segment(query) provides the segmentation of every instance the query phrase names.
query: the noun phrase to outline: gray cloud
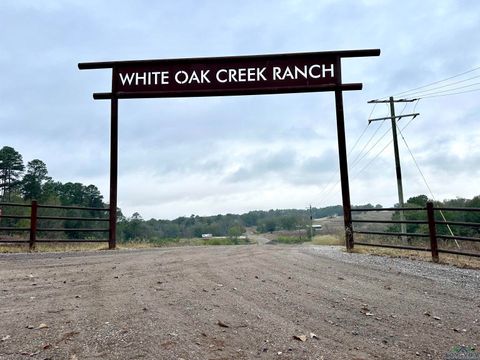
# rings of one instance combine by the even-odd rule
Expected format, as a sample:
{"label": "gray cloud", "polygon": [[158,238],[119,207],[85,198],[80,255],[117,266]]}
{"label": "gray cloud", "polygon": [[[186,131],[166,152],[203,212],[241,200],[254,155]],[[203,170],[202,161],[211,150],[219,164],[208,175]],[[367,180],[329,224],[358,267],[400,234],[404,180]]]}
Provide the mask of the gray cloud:
{"label": "gray cloud", "polygon": [[[52,177],[64,181],[79,181],[97,183],[106,196],[108,187],[109,137],[109,102],[92,101],[91,92],[109,91],[110,71],[78,71],[77,62],[85,61],[212,56],[381,47],[382,54],[379,58],[343,60],[342,76],[345,82],[364,82],[364,91],[344,94],[347,140],[350,147],[364,128],[371,108],[365,101],[381,96],[387,96],[473,68],[479,64],[480,3],[473,1],[328,1],[245,1],[238,3],[214,0],[201,2],[186,0],[173,2],[72,0],[68,1],[46,0],[41,2],[5,0],[0,5],[0,22],[5,30],[0,33],[0,146],[14,146],[28,160],[39,158],[45,161]],[[146,216],[173,216],[182,212],[211,213],[256,208],[304,206],[302,201],[324,206],[322,191],[332,178],[336,179],[338,166],[333,93],[317,93],[274,96],[120,101],[120,201],[127,213],[137,211]],[[440,194],[466,196],[477,190],[459,177],[477,171],[479,138],[475,132],[479,110],[476,92],[465,96],[422,100],[416,110],[422,113],[405,131],[406,138]],[[357,177],[356,173],[377,153],[372,151],[352,172],[352,201],[394,203],[397,192],[392,187],[393,162],[388,151]],[[408,154],[402,149],[406,188],[410,192],[422,191]],[[446,189],[434,174],[453,179]],[[339,189],[332,190],[329,201],[339,203]],[[374,114],[386,116],[386,108],[378,106]],[[169,210],[177,207],[182,210],[167,212],[159,203],[168,203]],[[462,150],[459,141],[471,146]],[[376,179],[374,192],[371,187],[371,179]],[[143,187],[134,186],[142,178]],[[162,188],[158,196],[150,193]],[[174,199],[183,199],[182,206]]]}

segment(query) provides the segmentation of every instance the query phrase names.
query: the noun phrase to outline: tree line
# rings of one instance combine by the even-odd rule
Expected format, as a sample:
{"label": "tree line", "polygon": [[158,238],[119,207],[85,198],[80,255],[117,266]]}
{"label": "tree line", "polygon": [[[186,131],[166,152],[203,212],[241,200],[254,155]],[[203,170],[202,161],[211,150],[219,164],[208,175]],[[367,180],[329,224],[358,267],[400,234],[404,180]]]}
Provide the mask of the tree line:
{"label": "tree line", "polygon": [[32,200],[36,200],[43,204],[48,204],[69,206],[104,207],[103,197],[98,189],[95,185],[86,185],[71,182],[63,183],[54,180],[48,176],[48,172],[46,164],[41,159],[34,159],[28,162],[25,167],[22,155],[12,147],[5,146],[0,149],[0,202],[27,202]]}
{"label": "tree line", "polygon": [[[5,146],[0,149],[0,203],[30,204],[32,200],[37,200],[39,204],[46,205],[75,206],[79,207],[102,208],[107,207],[100,192],[94,184],[86,185],[76,182],[64,182],[56,181],[49,176],[46,164],[41,159],[34,159],[24,164],[23,157],[14,147]],[[39,220],[37,226],[41,228],[58,228],[73,229],[96,228],[106,228],[105,222],[98,221],[92,222],[72,220]],[[87,211],[72,209],[39,209],[39,215],[44,216],[69,217],[108,217],[108,212]],[[106,234],[74,231],[66,231],[68,232],[40,233],[39,238],[59,239],[64,238],[104,238]],[[0,205],[1,212],[5,215],[22,215],[27,216],[31,213],[29,208]],[[29,219],[14,219],[0,218],[0,225],[4,227],[12,227],[25,228],[29,227]],[[6,235],[18,234],[16,231]]]}
{"label": "tree line", "polygon": [[[192,215],[171,220],[151,219],[145,221],[139,213],[135,213],[130,217],[125,217],[118,208],[117,239],[125,241],[152,239],[167,239],[201,237],[204,233],[214,236],[226,236],[236,238],[245,232],[246,227],[256,227],[259,232],[272,232],[278,230],[291,230],[308,227],[310,213],[306,210],[289,209],[285,210],[253,211],[240,215],[232,214],[209,216]],[[99,190],[95,185],[86,185],[76,182],[62,183],[53,179],[49,176],[46,164],[41,159],[33,159],[25,165],[21,154],[12,147],[4,146],[0,151],[0,202],[28,203],[33,200],[37,200],[39,204],[46,205],[79,206],[101,208],[107,207]],[[40,227],[50,227],[81,228],[98,227],[102,223],[91,223],[67,220],[60,224],[43,219]],[[78,210],[56,210],[42,209],[42,215],[71,216],[71,217],[88,216],[95,217],[98,213],[85,214]],[[342,206],[333,206],[324,208],[312,208],[312,216],[315,218],[342,214]],[[76,233],[69,233],[64,234],[58,233],[52,236],[61,237],[81,238],[88,237],[97,237],[101,235]],[[2,225],[11,226],[26,227],[28,220],[16,221],[18,220],[1,219]],[[27,214],[28,209],[20,208],[8,208],[9,214]]]}
{"label": "tree line", "polygon": [[[236,238],[245,232],[246,227],[256,227],[259,232],[272,232],[278,230],[291,230],[308,227],[310,213],[306,210],[289,209],[285,210],[253,211],[240,215],[232,214],[209,216],[193,215],[172,220],[150,219],[145,221],[138,212],[129,217],[123,215],[121,209],[117,209],[118,218],[117,237],[120,241],[126,241],[152,239],[167,239],[201,237],[204,233],[214,236],[226,236]],[[103,208],[107,207],[99,190],[94,184],[87,185],[77,182],[68,182],[64,183],[54,180],[48,173],[47,165],[41,159],[33,159],[25,165],[22,155],[12,147],[4,146],[0,151],[0,202],[23,203],[27,204],[34,200],[43,205],[80,206],[86,207]],[[49,220],[42,220],[38,227],[49,228],[47,227],[84,228],[105,226],[105,223],[96,222],[90,223],[81,221],[65,220],[60,223]],[[43,215],[78,217],[92,217],[99,215],[95,212],[87,213],[77,210],[41,209]],[[315,218],[342,214],[342,206],[333,206],[325,208],[312,208],[312,216]],[[64,234],[60,233],[53,234],[49,237],[62,238],[66,236],[70,238],[99,238],[102,234],[69,232]],[[5,226],[28,227],[28,220],[2,219],[0,223]],[[4,207],[4,214],[19,215],[28,215],[29,208],[8,208]],[[103,216],[109,215],[105,212]]]}
{"label": "tree line", "polygon": [[[480,211],[447,211],[435,211],[435,219],[438,221],[445,221],[444,218],[448,221],[455,222],[464,222],[476,224],[480,224]],[[450,225],[450,229],[446,225],[441,224],[437,224],[436,229],[437,233],[441,235],[450,235],[451,230],[455,236],[480,237],[480,227],[474,226]],[[471,199],[461,198],[452,199],[441,201],[434,201],[434,207],[451,208],[480,208],[480,196],[476,196]],[[425,208],[426,204],[429,200],[426,195],[420,195],[409,198],[405,204],[405,208]],[[405,220],[427,221],[427,215],[426,210],[409,210],[404,212]],[[407,224],[407,233],[419,233],[428,234],[428,224]],[[389,227],[387,231],[400,232],[400,225],[396,224]],[[395,212],[393,216],[393,220],[400,220],[400,212]]]}
{"label": "tree line", "polygon": [[[245,233],[247,227],[254,227],[259,232],[271,232],[279,230],[285,230],[306,229],[309,224],[309,214],[308,210],[285,209],[287,210],[252,211],[242,214],[232,214],[208,216],[204,216],[192,215],[188,217],[179,217],[173,220],[159,220],[155,219],[145,220],[137,212],[130,218],[121,217],[118,224],[120,240],[128,241],[142,239],[164,239],[200,237],[204,234],[210,234],[213,236],[225,236],[235,238]],[[330,207],[330,210],[316,209],[311,209],[317,214],[322,214],[335,215],[339,213],[338,208],[342,207]]]}

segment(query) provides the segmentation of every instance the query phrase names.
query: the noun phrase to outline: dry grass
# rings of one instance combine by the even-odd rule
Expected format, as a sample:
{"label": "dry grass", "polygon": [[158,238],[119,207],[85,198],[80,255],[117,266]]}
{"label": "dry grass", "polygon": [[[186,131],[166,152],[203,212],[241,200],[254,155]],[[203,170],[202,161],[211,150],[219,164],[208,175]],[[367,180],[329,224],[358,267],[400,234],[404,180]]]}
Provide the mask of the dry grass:
{"label": "dry grass", "polygon": [[[353,252],[358,253],[401,258],[406,258],[432,262],[430,252],[408,250],[385,248],[356,245]],[[67,244],[59,243],[41,243],[36,246],[35,252],[63,252],[86,251],[93,251],[108,250],[108,245],[104,243],[71,243]],[[117,249],[132,249],[153,248],[163,246],[184,246],[207,245],[217,245],[215,244],[206,243],[203,239],[180,239],[175,242],[167,242],[163,244],[142,241],[123,243],[117,244]],[[449,254],[445,254],[439,253],[440,264],[446,264],[464,268],[480,269],[480,258]],[[344,245],[343,238],[332,235],[316,235],[311,242],[312,245]],[[28,244],[2,244],[0,247],[0,253],[16,253],[29,252]],[[222,243],[218,245],[227,245]]]}
{"label": "dry grass", "polygon": [[342,239],[336,236],[332,235],[318,235],[314,236],[311,242],[311,244],[316,245],[344,245],[344,243]]}
{"label": "dry grass", "polygon": [[[66,244],[62,243],[40,243],[36,245],[34,252],[59,252],[82,251],[93,251],[104,250],[108,249],[108,245],[104,243],[87,243],[83,244],[77,243],[70,243]],[[4,244],[0,246],[0,253],[10,253],[29,252],[29,248],[28,244],[10,244]]]}
{"label": "dry grass", "polygon": [[[194,246],[223,245],[248,244],[250,241],[239,239],[238,241],[228,238],[217,238],[209,239],[193,238],[191,239],[183,238],[181,239],[177,239],[162,241],[139,241],[117,242],[117,249],[142,249],[162,247]],[[34,252],[64,252],[87,251],[91,251],[108,250],[108,243],[73,243],[37,243]],[[0,253],[16,253],[29,252],[28,242],[23,244],[0,244]]]}
{"label": "dry grass", "polygon": [[[431,252],[408,250],[385,248],[356,245],[353,252],[358,253],[369,254],[381,256],[387,256],[399,258],[406,258],[432,262]],[[462,268],[480,269],[480,259],[478,258],[458,255],[439,253],[439,259],[441,264],[447,264]]]}

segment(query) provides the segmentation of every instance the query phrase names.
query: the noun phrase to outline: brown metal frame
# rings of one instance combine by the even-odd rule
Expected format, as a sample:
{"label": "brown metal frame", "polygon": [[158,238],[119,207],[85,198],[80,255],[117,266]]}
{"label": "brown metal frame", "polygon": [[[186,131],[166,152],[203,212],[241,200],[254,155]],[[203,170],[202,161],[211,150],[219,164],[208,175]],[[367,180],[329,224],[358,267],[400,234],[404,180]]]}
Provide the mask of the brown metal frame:
{"label": "brown metal frame", "polygon": [[[226,96],[272,94],[311,92],[334,91],[337,123],[337,134],[339,150],[339,157],[343,208],[347,250],[351,251],[354,245],[349,186],[343,103],[343,91],[362,90],[362,83],[343,84],[341,78],[341,58],[380,56],[380,49],[365,49],[363,50],[353,50],[259,55],[224,57],[165,59],[96,62],[78,63],[79,70],[97,69],[112,69],[112,89],[110,93],[93,93],[94,100],[111,100],[110,178],[109,248],[113,250],[116,246],[117,193],[118,179],[118,100],[130,98],[156,98],[179,97]],[[263,89],[259,87],[246,90],[218,90],[151,92],[122,92],[117,90],[114,75],[117,67],[126,66],[143,66],[177,64],[189,65],[206,62],[211,63],[239,63],[243,61],[267,60],[286,60],[293,59],[300,56],[305,57],[319,57],[333,59],[336,66],[337,80],[335,84],[300,86],[288,88],[273,88]]]}
{"label": "brown metal frame", "polygon": [[456,208],[434,207],[433,202],[429,201],[425,207],[419,207],[411,208],[407,207],[401,208],[382,208],[378,209],[374,208],[365,209],[359,208],[355,208],[350,211],[355,212],[388,211],[426,211],[427,217],[427,221],[415,220],[406,221],[388,220],[361,220],[353,219],[351,223],[388,223],[397,224],[401,223],[408,224],[427,224],[429,230],[428,234],[416,233],[398,232],[363,231],[353,230],[353,233],[358,234],[404,237],[412,237],[429,238],[430,247],[426,248],[411,246],[361,242],[355,241],[354,243],[358,245],[402,249],[406,250],[427,251],[432,253],[432,261],[439,262],[439,253],[444,253],[475,257],[480,257],[480,253],[476,253],[438,248],[438,238],[442,239],[462,241],[480,242],[480,237],[452,236],[437,234],[436,225],[455,225],[471,227],[480,227],[479,223],[441,221],[435,220],[435,211],[453,211],[476,212],[480,212],[480,208]]}
{"label": "brown metal frame", "polygon": [[29,243],[29,250],[34,250],[37,243],[63,243],[67,242],[72,243],[100,243],[110,241],[105,239],[98,239],[94,240],[86,239],[37,239],[38,232],[109,232],[111,228],[87,228],[83,229],[75,228],[38,228],[38,220],[55,220],[59,221],[66,220],[93,222],[103,222],[110,221],[110,219],[104,218],[57,216],[44,216],[38,215],[38,209],[45,209],[79,210],[90,211],[95,211],[110,212],[110,208],[81,207],[77,206],[41,205],[39,205],[35,199],[29,204],[6,203],[0,202],[0,206],[7,207],[30,207],[30,215],[14,215],[2,214],[1,218],[12,219],[30,219],[30,227],[0,227],[0,231],[19,232],[29,232],[29,239],[17,240],[10,240],[0,239],[0,243],[16,244],[23,243]]}

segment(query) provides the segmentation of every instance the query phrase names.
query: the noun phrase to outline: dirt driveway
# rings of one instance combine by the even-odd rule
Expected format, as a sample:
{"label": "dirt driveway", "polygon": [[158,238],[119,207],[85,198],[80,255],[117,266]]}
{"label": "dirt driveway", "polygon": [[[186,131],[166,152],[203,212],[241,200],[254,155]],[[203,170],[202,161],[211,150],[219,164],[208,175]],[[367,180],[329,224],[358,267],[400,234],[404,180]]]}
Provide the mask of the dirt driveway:
{"label": "dirt driveway", "polygon": [[478,344],[480,337],[480,271],[458,269],[443,265],[357,254],[346,254],[332,247],[272,246],[246,246],[167,248],[163,249],[107,251],[86,253],[0,255],[0,359],[294,359],[444,359],[453,346]]}

